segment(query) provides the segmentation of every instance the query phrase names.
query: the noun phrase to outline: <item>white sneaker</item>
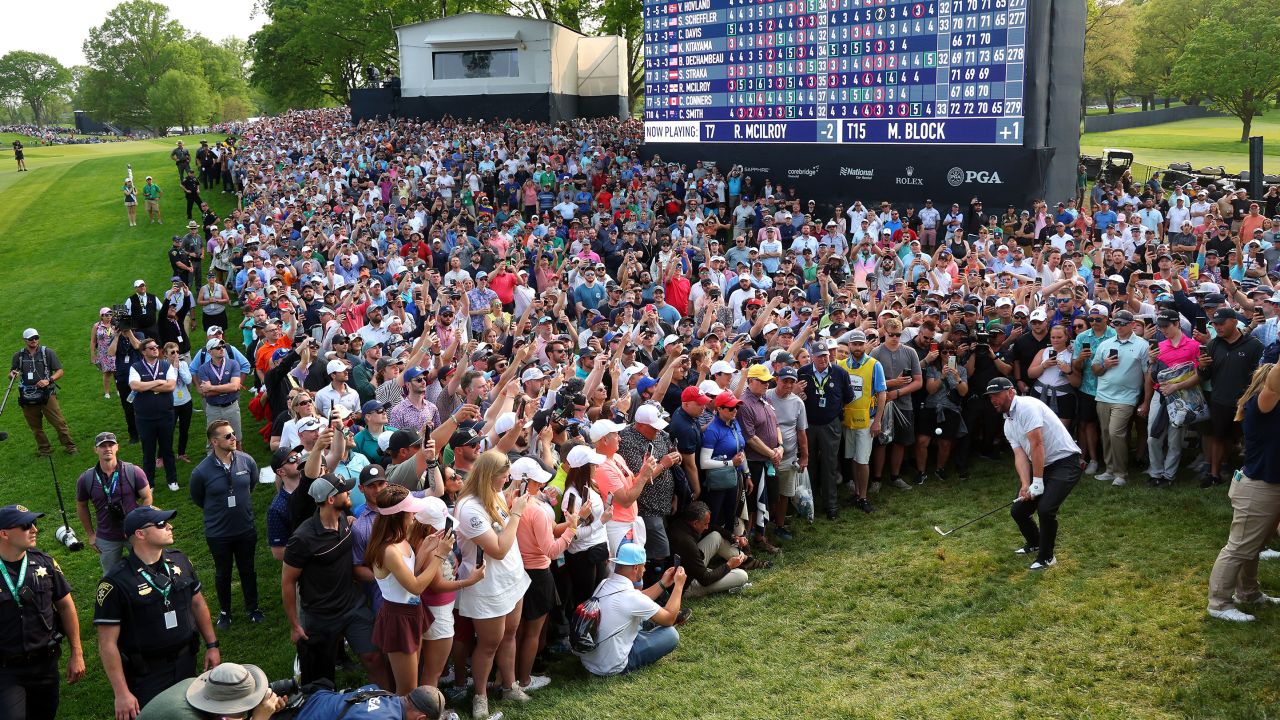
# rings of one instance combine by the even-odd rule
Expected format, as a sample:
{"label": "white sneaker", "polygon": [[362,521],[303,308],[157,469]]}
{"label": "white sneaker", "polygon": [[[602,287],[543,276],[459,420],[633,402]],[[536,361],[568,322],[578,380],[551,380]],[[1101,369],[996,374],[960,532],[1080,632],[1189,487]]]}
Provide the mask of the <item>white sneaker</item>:
{"label": "white sneaker", "polygon": [[1046,561],[1036,561],[1029,566],[1029,569],[1033,571],[1043,570],[1056,565],[1056,557],[1052,557]]}
{"label": "white sneaker", "polygon": [[1117,487],[1122,487],[1127,484],[1127,480],[1122,476],[1117,475],[1112,478],[1111,482],[1112,486]]}
{"label": "white sneaker", "polygon": [[530,683],[520,685],[521,689],[526,693],[533,692],[546,687],[551,684],[551,679],[547,676],[530,675]]}
{"label": "white sneaker", "polygon": [[881,481],[873,481],[870,485],[868,489],[868,494],[871,495],[878,494],[881,489]]}
{"label": "white sneaker", "polygon": [[1096,475],[1098,472],[1098,464],[1096,460],[1091,460],[1087,465],[1084,472],[1089,475]]}
{"label": "white sneaker", "polygon": [[111,397],[112,396],[108,393],[104,393],[104,399],[105,399],[109,400]]}
{"label": "white sneaker", "polygon": [[909,491],[913,489],[912,486],[900,477],[893,479],[892,483],[894,487],[900,490]]}
{"label": "white sneaker", "polygon": [[168,489],[175,492],[179,490],[179,486],[177,482],[168,483]]}
{"label": "white sneaker", "polygon": [[1269,549],[1262,550],[1259,555],[1259,560],[1271,560],[1280,559],[1280,551]]}
{"label": "white sneaker", "polygon": [[1104,482],[1113,480],[1115,476],[1111,472],[1103,472],[1095,475],[1096,479]]}
{"label": "white sneaker", "polygon": [[1208,614],[1213,618],[1235,622],[1251,622],[1256,620],[1255,616],[1246,613],[1236,608],[1232,607],[1224,610],[1217,610],[1209,609]]}
{"label": "white sneaker", "polygon": [[502,701],[513,701],[521,703],[526,703],[530,702],[532,698],[524,692],[520,685],[517,683],[510,688],[502,689]]}

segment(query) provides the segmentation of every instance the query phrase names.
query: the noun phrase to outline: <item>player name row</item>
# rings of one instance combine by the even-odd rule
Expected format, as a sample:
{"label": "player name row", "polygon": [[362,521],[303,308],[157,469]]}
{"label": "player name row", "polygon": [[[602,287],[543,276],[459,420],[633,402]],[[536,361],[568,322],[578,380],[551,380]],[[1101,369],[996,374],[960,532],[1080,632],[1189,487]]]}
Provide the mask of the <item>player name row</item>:
{"label": "player name row", "polygon": [[825,143],[1021,144],[1021,118],[950,118],[930,120],[796,120],[769,122],[730,121],[713,122],[644,120],[645,142],[672,143],[772,141],[776,142]]}
{"label": "player name row", "polygon": [[[797,66],[787,63],[770,63],[753,71],[750,67],[730,65],[644,71],[645,92],[726,92],[750,90],[777,90],[811,88],[816,89],[819,83],[811,81],[826,77],[825,86],[829,88],[843,87],[910,86],[933,85],[939,82],[962,83],[1017,81],[1022,79],[1021,67],[991,66],[943,69],[941,73],[933,69],[874,72],[825,72],[819,67]],[[665,89],[665,84],[680,82],[712,81],[711,85],[700,85],[698,89]]]}

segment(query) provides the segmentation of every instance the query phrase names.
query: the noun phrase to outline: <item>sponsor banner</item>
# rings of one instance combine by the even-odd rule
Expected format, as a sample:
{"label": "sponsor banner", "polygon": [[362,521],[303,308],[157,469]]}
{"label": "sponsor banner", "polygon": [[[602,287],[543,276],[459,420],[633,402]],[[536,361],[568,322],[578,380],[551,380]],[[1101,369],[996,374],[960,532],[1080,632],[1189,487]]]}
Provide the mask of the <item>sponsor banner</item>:
{"label": "sponsor banner", "polygon": [[1042,195],[1053,150],[995,146],[934,148],[919,146],[872,145],[854,148],[825,145],[812,146],[700,143],[695,150],[690,144],[647,142],[643,148],[644,156],[661,155],[664,161],[685,163],[692,167],[697,160],[715,162],[725,173],[735,165],[744,165],[743,173],[752,176],[759,187],[766,178],[790,190],[794,188],[799,197],[830,205],[861,199],[865,203],[883,200],[920,206],[925,198],[932,198],[939,208],[958,201],[964,206],[975,195],[993,209],[1011,203],[1018,207],[1027,207]]}

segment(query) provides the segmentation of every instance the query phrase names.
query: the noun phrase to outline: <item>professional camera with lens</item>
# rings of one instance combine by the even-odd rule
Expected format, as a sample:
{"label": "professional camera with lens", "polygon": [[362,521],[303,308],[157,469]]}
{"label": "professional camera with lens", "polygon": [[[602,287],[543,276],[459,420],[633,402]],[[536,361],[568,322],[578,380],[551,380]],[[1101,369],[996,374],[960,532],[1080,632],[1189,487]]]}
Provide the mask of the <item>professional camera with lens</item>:
{"label": "professional camera with lens", "polygon": [[74,532],[74,530],[67,525],[63,525],[55,531],[55,537],[57,541],[66,547],[69,551],[76,552],[82,550],[84,546]]}
{"label": "professional camera with lens", "polygon": [[115,524],[122,526],[125,518],[125,514],[121,501],[115,501],[107,503],[106,508],[107,515],[112,519]]}
{"label": "professional camera with lens", "polygon": [[130,314],[123,304],[117,304],[110,307],[111,316],[110,323],[112,328],[116,330],[122,330],[130,327]]}
{"label": "professional camera with lens", "polygon": [[973,336],[974,348],[974,352],[986,352],[989,348],[990,336],[990,332],[978,332]]}

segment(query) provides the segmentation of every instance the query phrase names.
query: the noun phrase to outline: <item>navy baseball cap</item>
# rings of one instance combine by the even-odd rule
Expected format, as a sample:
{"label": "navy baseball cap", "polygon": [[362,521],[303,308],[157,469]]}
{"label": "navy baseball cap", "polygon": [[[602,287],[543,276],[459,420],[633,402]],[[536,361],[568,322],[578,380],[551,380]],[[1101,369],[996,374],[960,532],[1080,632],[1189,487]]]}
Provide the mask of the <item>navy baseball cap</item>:
{"label": "navy baseball cap", "polygon": [[168,521],[177,515],[177,510],[163,510],[150,505],[135,507],[124,519],[124,531],[126,536],[131,536],[138,530],[146,526]]}
{"label": "navy baseball cap", "polygon": [[44,517],[44,513],[39,513],[28,510],[25,506],[17,504],[0,507],[0,529],[8,529],[25,525],[35,522],[39,518]]}
{"label": "navy baseball cap", "polygon": [[790,379],[794,380],[798,378],[798,373],[793,367],[783,367],[775,372],[776,379]]}
{"label": "navy baseball cap", "polygon": [[986,395],[996,394],[1008,390],[1014,389],[1014,385],[1008,378],[1002,377],[997,377],[990,381],[985,390]]}
{"label": "navy baseball cap", "polygon": [[366,415],[373,412],[385,412],[385,405],[381,402],[375,399],[376,400],[370,400],[364,403],[361,408],[361,412]]}
{"label": "navy baseball cap", "polygon": [[285,465],[299,462],[304,459],[304,446],[300,445],[290,448],[281,447],[273,453],[271,461],[271,467],[273,471],[277,471]]}

